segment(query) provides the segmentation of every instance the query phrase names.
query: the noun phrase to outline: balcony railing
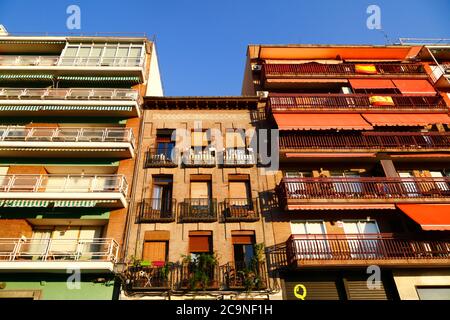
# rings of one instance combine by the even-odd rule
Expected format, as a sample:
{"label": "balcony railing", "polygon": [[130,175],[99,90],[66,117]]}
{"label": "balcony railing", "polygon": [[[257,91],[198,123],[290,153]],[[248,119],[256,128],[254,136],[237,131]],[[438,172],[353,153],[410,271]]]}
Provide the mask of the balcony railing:
{"label": "balcony railing", "polygon": [[53,261],[57,260],[74,261],[100,261],[117,262],[119,246],[113,239],[96,238],[92,239],[38,239],[16,238],[0,238],[0,261]]}
{"label": "balcony railing", "polygon": [[223,165],[230,167],[236,166],[243,167],[250,167],[256,164],[256,158],[253,150],[246,148],[248,149],[225,149],[223,156]]}
{"label": "balcony railing", "polygon": [[[271,95],[269,98],[268,112],[293,112],[313,110],[321,110],[330,111],[334,110],[345,111],[358,110],[371,111],[390,110],[418,111],[422,110],[427,111],[446,111],[448,108],[443,99],[439,96],[411,96],[395,94],[374,94],[370,95],[366,94],[282,94],[278,95]],[[390,97],[393,101],[380,105],[375,102],[378,96]]]}
{"label": "balcony railing", "polygon": [[450,178],[446,177],[440,178],[408,178],[386,177],[342,177],[329,178],[322,177],[318,178],[283,178],[277,188],[278,195],[282,203],[291,202],[307,202],[310,200],[354,200],[363,201],[371,199],[376,199],[386,202],[393,202],[399,200],[405,201],[406,200],[411,201],[415,199],[437,199],[441,200],[446,199],[450,199]]}
{"label": "balcony railing", "polygon": [[125,272],[125,277],[127,286],[129,290],[167,290],[171,288],[171,281],[172,269],[164,266],[132,266],[127,268]]}
{"label": "balcony railing", "polygon": [[192,149],[182,153],[182,160],[183,164],[187,167],[214,167],[216,164],[216,160],[215,153],[212,151],[207,150],[201,151],[197,151]]}
{"label": "balcony railing", "polygon": [[223,203],[223,216],[224,220],[229,222],[240,221],[259,221],[259,212],[257,203],[257,199],[243,198],[227,198]]}
{"label": "balcony railing", "polygon": [[201,271],[203,276],[201,280],[196,278],[194,274],[198,268],[195,263],[182,263],[173,269],[172,277],[173,281],[173,286],[175,290],[216,290],[220,289],[221,285],[220,280],[220,271],[218,265],[212,265]]}
{"label": "balcony railing", "polygon": [[147,153],[146,162],[145,167],[177,167],[178,165],[176,155],[177,157],[177,150],[174,148],[150,148]]}
{"label": "balcony railing", "polygon": [[262,71],[263,75],[267,78],[286,77],[293,77],[330,76],[372,76],[376,77],[389,75],[393,76],[412,75],[422,75],[426,76],[425,70],[421,64],[401,64],[397,63],[393,64],[382,64],[378,63],[372,64],[366,64],[375,66],[375,72],[369,73],[363,71],[359,71],[355,64],[350,63],[334,64],[308,63],[302,64],[263,64]]}
{"label": "balcony railing", "polygon": [[143,200],[139,217],[139,221],[142,223],[149,222],[171,222],[175,220],[176,214],[176,200],[168,198],[148,198]]}
{"label": "balcony railing", "polygon": [[109,100],[132,101],[137,101],[139,98],[139,93],[137,90],[129,89],[114,89],[92,88],[69,88],[71,89],[59,88],[0,88],[0,100]]}
{"label": "balcony railing", "polygon": [[287,263],[301,263],[302,261],[315,260],[321,261],[328,260],[388,260],[411,259],[431,259],[435,260],[442,259],[450,259],[450,240],[445,239],[433,240],[422,240],[412,239],[405,236],[388,234],[334,234],[320,235],[309,234],[307,235],[293,235],[288,239],[286,248],[287,252]]}
{"label": "balcony railing", "polygon": [[6,192],[15,193],[19,192],[34,193],[84,193],[119,192],[126,196],[128,189],[128,185],[124,175],[75,175],[50,174],[46,175],[32,174],[14,174],[12,175],[0,175],[0,192]]}
{"label": "balcony railing", "polygon": [[33,127],[3,126],[0,126],[0,141],[19,141],[62,142],[129,142],[134,146],[135,139],[131,128],[83,128],[63,127],[59,128]]}
{"label": "balcony railing", "polygon": [[183,222],[213,221],[217,221],[217,200],[213,198],[209,199],[199,198],[186,198],[183,203],[180,204],[180,220]]}
{"label": "balcony railing", "polygon": [[432,132],[364,132],[360,134],[315,134],[313,135],[301,133],[297,134],[283,135],[279,137],[279,145],[280,149],[301,149],[308,150],[353,149],[380,150],[423,150],[450,149],[450,133]]}
{"label": "balcony railing", "polygon": [[57,66],[80,67],[142,67],[144,64],[145,58],[137,57],[71,57],[49,56],[36,56],[4,55],[0,55],[0,66]]}
{"label": "balcony railing", "polygon": [[226,289],[233,290],[262,290],[268,288],[268,279],[266,267],[264,262],[256,264],[247,263],[241,262],[230,262],[220,267],[222,281]]}

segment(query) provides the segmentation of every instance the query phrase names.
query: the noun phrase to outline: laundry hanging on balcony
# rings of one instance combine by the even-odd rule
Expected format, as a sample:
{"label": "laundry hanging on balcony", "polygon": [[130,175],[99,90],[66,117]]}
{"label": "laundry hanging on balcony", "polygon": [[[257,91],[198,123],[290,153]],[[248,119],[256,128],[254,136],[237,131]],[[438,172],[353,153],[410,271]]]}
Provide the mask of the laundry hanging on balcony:
{"label": "laundry hanging on balcony", "polygon": [[377,70],[375,66],[376,65],[368,64],[356,64],[355,67],[355,71],[356,73],[365,74],[377,74]]}
{"label": "laundry hanging on balcony", "polygon": [[368,98],[371,105],[372,106],[395,106],[395,104],[391,96],[372,96]]}

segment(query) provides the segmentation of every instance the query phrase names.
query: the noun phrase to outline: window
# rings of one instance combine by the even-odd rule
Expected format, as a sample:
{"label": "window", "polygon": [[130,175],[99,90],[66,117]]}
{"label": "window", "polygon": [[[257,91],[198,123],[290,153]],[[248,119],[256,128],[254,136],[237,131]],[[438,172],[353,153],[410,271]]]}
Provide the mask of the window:
{"label": "window", "polygon": [[245,206],[249,204],[251,197],[251,193],[249,177],[248,175],[229,175],[229,187],[228,193],[231,206],[232,205],[241,205]]}
{"label": "window", "polygon": [[153,266],[160,266],[164,265],[167,260],[168,248],[169,241],[170,237],[170,231],[156,230],[158,231],[146,231],[144,234],[144,242],[143,246],[142,259],[146,261],[151,262]]}
{"label": "window", "polygon": [[417,286],[416,289],[418,296],[420,300],[450,300],[450,286]]}
{"label": "window", "polygon": [[291,235],[297,235],[295,242],[297,255],[296,259],[327,259],[330,255],[330,251],[326,235],[326,228],[323,221],[295,221],[291,221]]}
{"label": "window", "polygon": [[252,260],[254,256],[254,252],[255,238],[254,231],[232,231],[232,241],[233,245],[234,261],[236,269],[242,269],[251,267]]}
{"label": "window", "polygon": [[151,203],[151,207],[153,211],[159,211],[159,212],[163,218],[165,214],[166,215],[171,215],[173,210],[172,205],[173,180],[172,176],[154,176],[153,179]]}
{"label": "window", "polygon": [[194,260],[198,255],[203,254],[210,254],[213,252],[212,243],[212,231],[189,231],[189,253]]}
{"label": "window", "polygon": [[171,140],[173,130],[159,130],[157,131],[156,142],[156,154],[159,155],[164,155],[165,160],[166,159],[173,159],[173,150],[175,146],[175,142]]}
{"label": "window", "polygon": [[382,255],[382,252],[380,252],[382,243],[381,244],[378,238],[378,234],[380,233],[376,221],[364,220],[359,220],[355,221],[343,221],[344,233],[345,231],[347,241],[351,254],[352,258],[361,258],[359,259],[372,258]]}

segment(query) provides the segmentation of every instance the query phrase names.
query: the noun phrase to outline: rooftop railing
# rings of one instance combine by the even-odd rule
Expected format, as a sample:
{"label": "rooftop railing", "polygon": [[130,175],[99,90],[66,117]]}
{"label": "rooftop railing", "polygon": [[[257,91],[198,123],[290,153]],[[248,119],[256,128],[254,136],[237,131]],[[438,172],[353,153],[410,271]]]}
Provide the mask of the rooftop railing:
{"label": "rooftop railing", "polygon": [[284,135],[279,137],[279,145],[280,149],[300,149],[322,151],[320,150],[341,149],[358,149],[381,150],[393,149],[396,150],[411,150],[450,149],[450,133],[432,132],[364,132],[361,134],[316,134],[312,135],[303,133]]}
{"label": "rooftop railing", "polygon": [[433,240],[419,240],[400,235],[384,234],[325,234],[291,235],[286,244],[287,256],[288,263],[297,263],[302,261],[313,260],[321,261],[326,260],[372,260],[427,259],[450,259],[450,240],[445,239]]}
{"label": "rooftop railing", "polygon": [[114,89],[92,88],[67,88],[69,89],[61,88],[0,88],[0,100],[114,100],[137,101],[139,98],[139,93],[137,90],[129,89]]}
{"label": "rooftop railing", "polygon": [[[346,111],[362,109],[370,111],[385,110],[407,110],[412,111],[423,110],[429,110],[444,111],[448,109],[443,99],[439,96],[411,96],[395,94],[309,94],[281,94],[279,95],[271,95],[269,98],[269,111],[276,112],[294,112],[304,110],[335,110]],[[385,97],[392,100],[377,105],[376,97]]]}
{"label": "rooftop railing", "polygon": [[118,257],[119,246],[115,240],[103,238],[83,239],[38,239],[16,238],[0,238],[0,262],[5,261],[57,261],[61,260],[68,261],[101,261],[116,262]]}
{"label": "rooftop railing", "polygon": [[126,196],[128,191],[128,184],[124,175],[92,175],[68,174],[70,175],[54,174],[43,175],[35,174],[12,174],[10,175],[0,175],[0,192],[12,192],[55,193],[80,193],[119,192]]}
{"label": "rooftop railing", "polygon": [[135,139],[131,128],[81,128],[65,127],[57,128],[35,127],[2,126],[1,126],[0,127],[0,142],[9,141],[20,141],[29,142],[33,141],[46,142],[106,142],[129,142],[134,146]]}
{"label": "rooftop railing", "polygon": [[406,75],[426,75],[424,68],[421,64],[402,64],[398,63],[386,64],[379,63],[369,64],[360,64],[361,66],[369,65],[375,68],[373,71],[368,72],[364,70],[359,70],[356,66],[359,64],[349,63],[333,64],[311,63],[296,64],[263,64],[262,70],[263,74],[266,78],[275,77],[280,77],[327,76],[365,76]]}

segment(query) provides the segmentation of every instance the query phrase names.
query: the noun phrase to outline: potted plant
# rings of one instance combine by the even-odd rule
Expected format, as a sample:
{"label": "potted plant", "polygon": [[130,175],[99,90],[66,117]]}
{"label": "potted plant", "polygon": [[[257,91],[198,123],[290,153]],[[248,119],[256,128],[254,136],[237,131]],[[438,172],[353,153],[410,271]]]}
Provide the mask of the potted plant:
{"label": "potted plant", "polygon": [[183,263],[183,267],[187,267],[187,274],[188,278],[184,277],[182,286],[186,286],[190,290],[197,290],[202,289],[204,290],[209,287],[213,287],[217,286],[217,282],[215,279],[215,268],[218,264],[217,257],[213,254],[202,253],[194,258],[190,256],[183,256],[182,263]]}

